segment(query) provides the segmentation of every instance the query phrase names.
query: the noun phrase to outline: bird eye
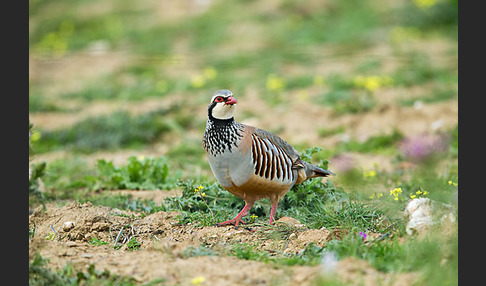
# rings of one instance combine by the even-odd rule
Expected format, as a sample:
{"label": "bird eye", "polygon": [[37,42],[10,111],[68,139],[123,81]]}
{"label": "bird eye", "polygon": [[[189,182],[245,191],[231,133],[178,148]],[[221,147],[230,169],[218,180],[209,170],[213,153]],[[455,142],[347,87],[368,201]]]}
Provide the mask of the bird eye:
{"label": "bird eye", "polygon": [[223,102],[224,101],[223,97],[216,97],[214,101],[220,103],[218,102]]}

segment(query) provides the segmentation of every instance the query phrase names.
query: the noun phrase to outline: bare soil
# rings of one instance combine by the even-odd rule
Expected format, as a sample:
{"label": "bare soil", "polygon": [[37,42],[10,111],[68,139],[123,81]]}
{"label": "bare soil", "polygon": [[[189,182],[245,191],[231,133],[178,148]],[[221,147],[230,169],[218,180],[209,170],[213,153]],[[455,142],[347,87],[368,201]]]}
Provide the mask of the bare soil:
{"label": "bare soil", "polygon": [[[204,285],[311,285],[323,271],[322,266],[275,266],[269,263],[241,259],[224,254],[230,245],[246,243],[274,255],[299,252],[312,242],[319,246],[324,246],[326,242],[340,235],[325,229],[308,229],[303,225],[296,225],[286,239],[271,238],[266,234],[269,227],[261,226],[252,227],[253,231],[242,228],[235,230],[233,226],[221,227],[199,227],[177,224],[177,212],[158,212],[144,217],[137,213],[101,206],[95,206],[90,203],[81,204],[73,202],[61,207],[49,203],[44,212],[40,206],[29,216],[29,225],[35,225],[35,235],[29,242],[29,258],[38,252],[45,258],[49,259],[49,268],[58,269],[68,264],[72,265],[75,269],[85,271],[91,263],[99,270],[107,269],[112,273],[134,277],[137,282],[145,283],[157,278],[165,278],[165,285],[191,285],[191,280],[202,275],[205,279]],[[380,282],[386,285],[407,285],[417,277],[414,273],[396,274],[386,274],[378,271],[365,262],[350,257],[337,262],[336,273],[344,281],[355,283],[360,281],[367,285],[375,285]],[[201,246],[216,250],[221,254],[210,256],[193,256],[184,254],[188,247]],[[124,242],[133,236],[140,244],[140,249],[130,250]],[[106,245],[93,245],[89,242],[94,238],[110,243]],[[115,242],[123,247],[117,249],[113,247]]]}

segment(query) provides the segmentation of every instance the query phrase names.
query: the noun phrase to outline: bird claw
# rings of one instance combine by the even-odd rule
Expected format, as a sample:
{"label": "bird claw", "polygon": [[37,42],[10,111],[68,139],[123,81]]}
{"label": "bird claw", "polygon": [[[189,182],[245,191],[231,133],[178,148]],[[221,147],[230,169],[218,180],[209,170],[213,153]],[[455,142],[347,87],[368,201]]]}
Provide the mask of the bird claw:
{"label": "bird claw", "polygon": [[235,229],[238,229],[238,224],[240,223],[245,224],[245,222],[244,221],[240,219],[238,221],[235,217],[235,219],[230,220],[219,223],[214,224],[214,226],[220,226],[231,225],[235,225]]}

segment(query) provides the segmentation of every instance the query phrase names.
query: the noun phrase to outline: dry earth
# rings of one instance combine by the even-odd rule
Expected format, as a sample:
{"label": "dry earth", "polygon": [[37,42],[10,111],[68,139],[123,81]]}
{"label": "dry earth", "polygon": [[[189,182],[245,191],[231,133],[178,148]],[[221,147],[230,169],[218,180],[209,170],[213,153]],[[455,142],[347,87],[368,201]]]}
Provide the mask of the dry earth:
{"label": "dry earth", "polygon": [[[115,274],[132,276],[140,283],[145,283],[157,278],[165,278],[165,285],[191,285],[191,280],[202,275],[206,279],[202,285],[312,285],[317,277],[325,271],[325,266],[284,266],[276,267],[269,263],[240,259],[226,254],[230,245],[246,243],[274,255],[299,252],[311,242],[321,246],[334,237],[339,237],[339,233],[325,229],[317,230],[308,229],[304,226],[293,226],[293,232],[284,239],[274,239],[266,235],[269,227],[261,226],[252,227],[253,231],[242,228],[236,230],[232,227],[199,227],[177,224],[177,212],[158,212],[144,217],[137,213],[101,206],[95,206],[90,203],[81,204],[73,202],[61,207],[52,204],[48,204],[45,212],[40,206],[29,216],[29,225],[35,225],[35,235],[29,242],[29,255],[31,259],[36,252],[49,259],[49,268],[58,269],[70,263],[75,269],[85,271],[90,264],[94,264],[97,269],[102,270],[106,269]],[[415,273],[391,274],[381,273],[363,261],[352,258],[347,258],[337,262],[334,273],[342,280],[353,285],[379,285],[409,285],[417,277]],[[204,246],[222,253],[216,256],[189,256],[184,254],[188,247]],[[126,243],[116,251],[113,247],[115,241],[119,244],[134,236],[141,245],[139,250],[129,250]],[[98,246],[88,243],[95,237],[110,244]],[[52,239],[46,239],[50,234]]]}

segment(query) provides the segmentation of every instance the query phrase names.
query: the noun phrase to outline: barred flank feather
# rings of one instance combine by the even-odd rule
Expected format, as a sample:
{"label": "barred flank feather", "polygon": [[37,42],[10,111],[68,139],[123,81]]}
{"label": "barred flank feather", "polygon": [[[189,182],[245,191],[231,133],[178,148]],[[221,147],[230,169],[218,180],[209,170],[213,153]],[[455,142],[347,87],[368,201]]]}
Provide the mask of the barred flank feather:
{"label": "barred flank feather", "polygon": [[288,154],[281,148],[277,146],[267,139],[263,139],[252,133],[252,156],[254,167],[254,174],[267,179],[272,180],[277,179],[283,181],[293,181],[294,177],[292,170],[292,160]]}

